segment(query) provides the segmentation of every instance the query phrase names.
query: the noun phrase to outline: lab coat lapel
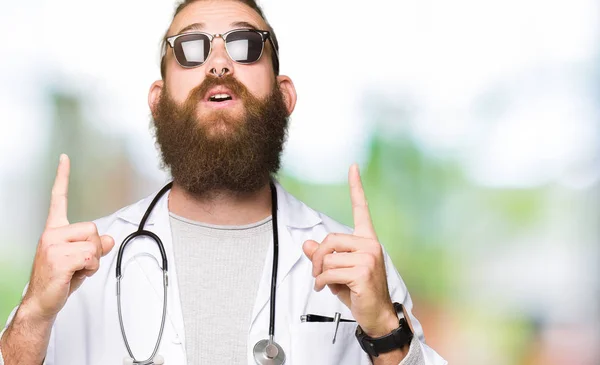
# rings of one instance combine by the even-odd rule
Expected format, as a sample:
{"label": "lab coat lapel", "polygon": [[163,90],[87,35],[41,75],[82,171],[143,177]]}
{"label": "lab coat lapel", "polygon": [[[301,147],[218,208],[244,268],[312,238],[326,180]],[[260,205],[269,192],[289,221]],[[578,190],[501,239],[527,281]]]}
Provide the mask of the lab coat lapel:
{"label": "lab coat lapel", "polygon": [[[295,242],[292,233],[294,229],[309,228],[321,222],[320,216],[315,212],[286,192],[280,184],[276,183],[278,206],[278,217],[279,255],[277,279],[277,290],[282,285],[292,269],[301,257],[303,242]],[[271,245],[268,250],[252,315],[251,326],[253,326],[256,319],[259,314],[265,307],[270,300],[271,283],[273,260],[273,245]],[[264,327],[269,326],[265,322]]]}

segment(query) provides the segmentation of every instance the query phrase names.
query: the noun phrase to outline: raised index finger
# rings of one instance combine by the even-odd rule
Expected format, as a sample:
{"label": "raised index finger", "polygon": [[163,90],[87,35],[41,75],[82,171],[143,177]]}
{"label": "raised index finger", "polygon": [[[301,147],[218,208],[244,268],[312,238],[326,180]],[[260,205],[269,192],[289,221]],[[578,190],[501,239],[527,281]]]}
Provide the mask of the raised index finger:
{"label": "raised index finger", "polygon": [[52,189],[49,212],[46,225],[47,228],[54,228],[69,225],[67,214],[67,201],[70,167],[70,161],[67,155],[61,154],[60,159],[54,184]]}
{"label": "raised index finger", "polygon": [[354,235],[355,235],[367,238],[376,238],[375,232],[372,223],[367,202],[361,180],[358,166],[355,162],[350,168],[349,177],[350,192],[354,222]]}

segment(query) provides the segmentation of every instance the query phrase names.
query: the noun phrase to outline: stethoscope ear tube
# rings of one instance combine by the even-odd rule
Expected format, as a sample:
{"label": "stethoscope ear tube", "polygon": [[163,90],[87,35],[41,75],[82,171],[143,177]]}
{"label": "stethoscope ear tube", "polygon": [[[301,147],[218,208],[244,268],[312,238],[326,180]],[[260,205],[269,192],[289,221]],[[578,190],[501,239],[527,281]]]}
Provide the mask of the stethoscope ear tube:
{"label": "stethoscope ear tube", "polygon": [[116,273],[117,280],[122,276],[121,268],[123,256],[126,246],[132,241],[136,238],[145,236],[151,238],[156,244],[160,252],[162,264],[162,269],[165,274],[168,270],[168,265],[167,261],[166,252],[163,244],[159,237],[154,233],[150,231],[144,230],[139,230],[134,232],[127,236],[121,245],[117,256]]}
{"label": "stethoscope ear tube", "polygon": [[120,328],[125,345],[129,355],[135,364],[154,364],[154,360],[157,355],[158,350],[163,335],[166,318],[167,302],[168,275],[166,270],[163,270],[163,308],[160,328],[154,349],[150,357],[143,361],[136,361],[129,344],[126,334],[123,321],[122,312],[121,300],[120,285],[122,276],[117,277],[117,305]]}
{"label": "stethoscope ear tube", "polygon": [[[117,305],[120,327],[126,348],[130,356],[136,364],[154,364],[153,360],[157,353],[162,337],[166,318],[167,302],[167,295],[168,279],[166,255],[163,245],[159,237],[152,232],[141,230],[130,234],[124,241],[119,250],[117,261],[117,266],[116,270],[117,276]],[[155,241],[161,253],[163,264],[163,307],[160,330],[154,349],[151,355],[147,360],[140,362],[136,361],[127,339],[122,316],[121,299],[121,293],[120,286],[122,277],[121,270],[121,264],[123,253],[125,248],[132,240],[142,236],[147,236]]]}
{"label": "stethoscope ear tube", "polygon": [[157,235],[152,232],[145,230],[144,229],[145,224],[154,207],[163,195],[172,187],[173,183],[171,181],[159,191],[151,202],[139,224],[138,230],[130,234],[122,243],[119,249],[117,257],[116,274],[118,280],[121,276],[121,267],[124,250],[129,242],[138,237],[147,236],[154,240],[160,251],[163,265],[162,270],[166,273],[168,269],[166,254],[163,243]]}
{"label": "stethoscope ear tube", "polygon": [[[120,247],[117,256],[116,270],[117,290],[117,303],[119,322],[124,342],[130,358],[125,360],[128,363],[130,359],[134,364],[163,364],[164,360],[161,356],[157,354],[163,334],[166,317],[167,306],[168,270],[167,258],[163,243],[155,233],[143,229],[151,212],[163,194],[171,188],[172,183],[169,183],[157,194],[149,206],[140,223],[137,230],[125,238]],[[160,329],[155,346],[151,355],[147,360],[141,361],[137,361],[134,356],[130,347],[125,331],[122,314],[121,301],[121,292],[120,287],[122,276],[121,268],[124,251],[128,244],[135,239],[144,236],[148,237],[155,242],[160,252],[162,261],[163,281],[163,309]]]}

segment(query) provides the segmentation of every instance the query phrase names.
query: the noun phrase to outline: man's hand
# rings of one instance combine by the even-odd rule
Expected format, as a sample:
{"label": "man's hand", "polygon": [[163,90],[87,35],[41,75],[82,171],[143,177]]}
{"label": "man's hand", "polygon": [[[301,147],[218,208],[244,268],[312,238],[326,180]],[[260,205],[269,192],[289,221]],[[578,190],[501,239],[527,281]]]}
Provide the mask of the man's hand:
{"label": "man's hand", "polygon": [[353,316],[364,331],[371,337],[378,337],[388,334],[398,327],[399,322],[392,303],[388,289],[385,264],[382,248],[377,238],[371,219],[359,172],[358,167],[355,163],[349,170],[349,182],[354,221],[354,234],[329,233],[320,245],[314,240],[309,240],[304,243],[303,249],[308,258],[312,261],[315,280],[315,290],[320,291],[327,285],[330,289],[351,311]]}
{"label": "man's hand", "polygon": [[98,270],[100,258],[108,253],[114,247],[114,240],[109,236],[99,236],[95,223],[83,223],[69,224],[67,217],[67,197],[70,166],[70,161],[66,155],[61,155],[56,177],[51,196],[49,213],[45,229],[39,242],[34,260],[32,273],[26,293],[16,313],[6,331],[0,339],[0,347],[6,365],[41,365],[46,355],[52,327],[57,314],[64,306],[69,296],[81,285],[85,278],[92,275]]}
{"label": "man's hand", "polygon": [[60,161],[51,195],[49,212],[45,229],[39,242],[34,261],[28,289],[23,299],[22,306],[26,308],[28,313],[40,318],[52,320],[65,304],[67,299],[83,282],[85,278],[93,275],[98,270],[100,258],[108,253],[114,247],[114,239],[109,236],[99,236],[96,225],[90,222],[70,224],[67,218],[67,198],[70,168],[69,158],[65,155],[61,155]]}

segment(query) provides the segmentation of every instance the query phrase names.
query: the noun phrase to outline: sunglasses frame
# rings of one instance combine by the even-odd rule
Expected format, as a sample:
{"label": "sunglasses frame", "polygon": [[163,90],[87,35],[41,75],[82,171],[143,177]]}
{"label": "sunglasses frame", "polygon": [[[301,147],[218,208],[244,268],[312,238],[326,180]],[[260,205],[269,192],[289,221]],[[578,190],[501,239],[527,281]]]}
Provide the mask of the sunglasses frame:
{"label": "sunglasses frame", "polygon": [[[248,65],[258,62],[261,58],[265,49],[265,43],[267,39],[271,42],[272,47],[274,51],[274,54],[278,62],[278,51],[275,46],[271,37],[270,31],[252,29],[250,28],[239,28],[237,29],[233,29],[221,34],[212,34],[200,31],[195,31],[185,32],[166,38],[167,42],[173,51],[173,55],[176,61],[181,67],[189,69],[199,67],[205,64],[209,59],[213,49],[213,40],[216,38],[220,38],[224,41],[227,54],[231,60],[239,64]],[[204,62],[194,66],[185,66],[180,63],[175,53],[175,47],[174,49],[175,41],[182,36],[189,35],[192,34],[198,34],[208,36],[210,46],[208,54]],[[227,39],[228,35],[238,32],[253,32],[259,34],[262,39],[262,47],[261,52],[256,61],[250,62],[241,62],[234,60],[231,56],[227,47]]]}

